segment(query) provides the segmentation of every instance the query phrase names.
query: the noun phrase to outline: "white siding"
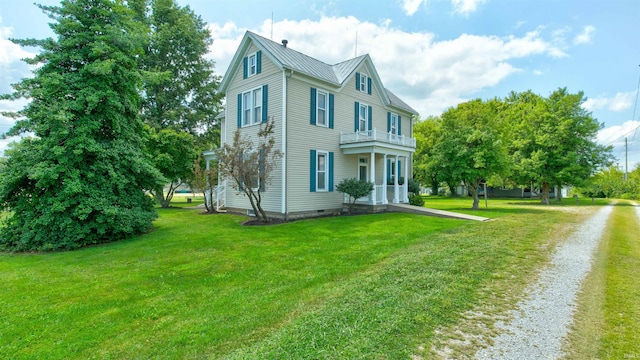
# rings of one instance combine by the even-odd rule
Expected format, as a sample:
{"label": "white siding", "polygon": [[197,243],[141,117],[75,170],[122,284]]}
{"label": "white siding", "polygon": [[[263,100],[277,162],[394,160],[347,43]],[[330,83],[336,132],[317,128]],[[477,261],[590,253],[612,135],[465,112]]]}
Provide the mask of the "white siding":
{"label": "white siding", "polygon": [[[261,73],[243,80],[243,67],[242,62],[229,86],[226,96],[226,134],[228,141],[233,141],[233,135],[237,129],[237,94],[268,84],[268,116],[275,120],[275,124],[273,136],[276,142],[275,148],[281,149],[282,140],[282,72],[263,52]],[[281,213],[281,196],[282,190],[281,167],[279,166],[271,172],[270,182],[266,186],[266,190],[263,194],[262,206],[264,210]],[[251,205],[245,195],[237,191],[235,185],[228,181],[227,196],[227,207],[251,209]],[[257,145],[257,133],[260,125],[252,125],[241,129],[242,135],[248,135]],[[252,44],[243,57],[259,50]]]}

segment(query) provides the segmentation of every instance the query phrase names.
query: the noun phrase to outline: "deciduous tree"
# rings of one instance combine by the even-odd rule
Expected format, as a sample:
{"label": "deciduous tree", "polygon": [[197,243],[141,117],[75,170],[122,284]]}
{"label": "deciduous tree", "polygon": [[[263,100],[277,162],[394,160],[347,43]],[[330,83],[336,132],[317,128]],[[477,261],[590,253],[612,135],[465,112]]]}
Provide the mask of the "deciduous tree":
{"label": "deciduous tree", "polygon": [[505,145],[498,127],[496,105],[494,100],[486,102],[478,99],[460,104],[455,108],[450,108],[441,115],[442,120],[440,136],[437,142],[436,153],[439,158],[438,162],[445,172],[451,175],[454,180],[463,182],[467,190],[473,197],[473,209],[479,209],[479,187],[481,183],[493,175],[505,171],[508,165],[508,158]]}
{"label": "deciduous tree", "polygon": [[274,122],[271,117],[268,122],[260,125],[257,135],[257,144],[248,136],[243,136],[239,128],[234,134],[232,143],[226,143],[216,150],[220,175],[233,181],[238,191],[247,196],[258,220],[262,222],[269,222],[269,217],[262,207],[262,197],[270,181],[270,174],[278,164],[282,156],[282,152],[278,149],[274,148],[275,142],[273,135]]}

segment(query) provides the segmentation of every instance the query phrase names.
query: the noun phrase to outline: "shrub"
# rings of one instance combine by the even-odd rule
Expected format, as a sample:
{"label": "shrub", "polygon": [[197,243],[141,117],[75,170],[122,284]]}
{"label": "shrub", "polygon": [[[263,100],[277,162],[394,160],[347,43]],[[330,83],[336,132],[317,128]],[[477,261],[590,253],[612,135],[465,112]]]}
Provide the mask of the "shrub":
{"label": "shrub", "polygon": [[409,203],[410,205],[419,206],[424,206],[424,200],[420,194],[415,193],[411,193],[408,197],[409,199]]}
{"label": "shrub", "polygon": [[408,186],[408,191],[409,193],[418,194],[420,193],[420,185],[417,181],[413,179],[409,179]]}
{"label": "shrub", "polygon": [[354,178],[344,179],[336,186],[336,190],[343,193],[348,194],[350,197],[348,204],[349,214],[351,214],[354,206],[357,199],[364,196],[369,195],[374,188],[374,184],[363,180],[359,180]]}

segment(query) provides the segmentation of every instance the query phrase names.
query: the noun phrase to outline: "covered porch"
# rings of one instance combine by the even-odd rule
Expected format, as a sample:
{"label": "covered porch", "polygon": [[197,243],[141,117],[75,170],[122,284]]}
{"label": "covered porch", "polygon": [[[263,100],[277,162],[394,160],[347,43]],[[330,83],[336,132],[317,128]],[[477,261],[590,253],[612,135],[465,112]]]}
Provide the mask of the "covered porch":
{"label": "covered porch", "polygon": [[[357,168],[357,179],[374,183],[374,190],[367,196],[357,200],[358,204],[381,205],[403,203],[408,203],[408,180],[410,176],[410,166],[415,148],[415,139],[402,136],[397,136],[379,132],[375,130],[356,133],[342,133],[340,139],[341,149],[345,155],[353,155]],[[345,202],[349,201],[347,196]]]}

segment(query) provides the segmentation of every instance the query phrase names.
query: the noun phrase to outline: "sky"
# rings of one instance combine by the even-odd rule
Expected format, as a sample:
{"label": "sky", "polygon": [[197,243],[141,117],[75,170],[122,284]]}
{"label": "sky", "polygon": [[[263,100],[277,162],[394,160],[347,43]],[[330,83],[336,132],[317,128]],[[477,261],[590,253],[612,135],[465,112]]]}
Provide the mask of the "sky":
{"label": "sky", "polygon": [[[511,92],[531,90],[545,97],[556,89],[565,87],[572,93],[583,91],[588,100],[582,105],[604,126],[597,136],[600,143],[614,146],[614,153],[623,171],[625,162],[625,138],[627,138],[629,171],[640,161],[640,106],[637,101],[640,82],[640,0],[323,0],[232,0],[177,0],[180,5],[187,5],[207,23],[214,40],[208,56],[216,62],[216,72],[223,76],[246,30],[252,31],[277,42],[287,38],[289,47],[332,65],[365,53],[370,55],[384,85],[418,111],[422,118],[440,114],[448,108],[470,99],[504,97]],[[0,0],[0,94],[12,92],[10,85],[30,75],[31,69],[19,59],[33,55],[36,49],[23,49],[10,42],[8,38],[43,38],[54,36],[48,25],[50,19],[28,0]],[[25,101],[14,102],[0,101],[0,111],[17,110],[26,105]],[[12,119],[0,115],[0,133],[8,130],[13,123]],[[57,0],[35,0],[44,5],[57,5]],[[0,140],[0,152],[6,148],[9,140]]]}

